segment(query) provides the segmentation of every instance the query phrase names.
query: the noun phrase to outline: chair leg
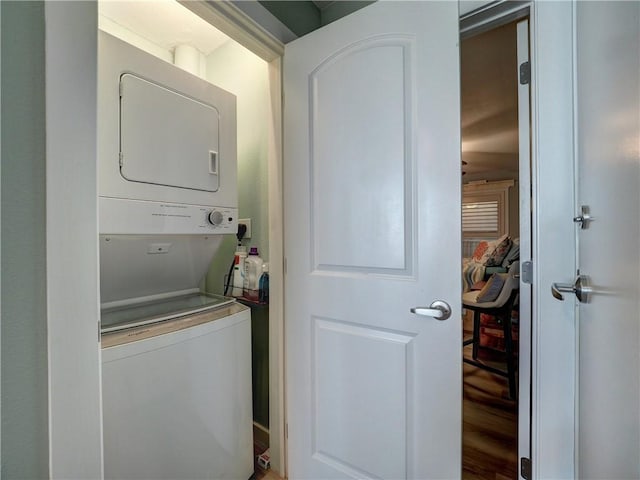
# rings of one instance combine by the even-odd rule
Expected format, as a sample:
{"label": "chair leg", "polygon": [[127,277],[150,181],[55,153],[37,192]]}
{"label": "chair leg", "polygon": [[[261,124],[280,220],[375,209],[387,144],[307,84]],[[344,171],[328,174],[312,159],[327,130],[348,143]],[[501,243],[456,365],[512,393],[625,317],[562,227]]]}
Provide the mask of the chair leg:
{"label": "chair leg", "polygon": [[507,375],[509,387],[509,397],[514,400],[517,398],[515,371],[515,362],[513,352],[512,326],[511,317],[511,313],[509,310],[504,316],[503,322],[505,345],[507,371]]}
{"label": "chair leg", "polygon": [[478,354],[478,350],[480,339],[480,311],[475,310],[473,318],[473,333],[472,354],[472,358],[477,361]]}

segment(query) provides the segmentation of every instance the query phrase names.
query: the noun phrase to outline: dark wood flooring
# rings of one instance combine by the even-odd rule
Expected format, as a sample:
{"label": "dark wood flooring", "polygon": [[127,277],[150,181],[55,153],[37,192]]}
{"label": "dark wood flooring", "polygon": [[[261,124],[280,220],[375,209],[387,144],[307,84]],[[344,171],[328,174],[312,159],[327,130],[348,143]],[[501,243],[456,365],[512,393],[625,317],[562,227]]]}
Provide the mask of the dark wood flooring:
{"label": "dark wood flooring", "polygon": [[[517,471],[518,464],[517,453],[517,427],[518,419],[517,402],[508,399],[508,386],[506,378],[501,377],[467,364],[463,364],[463,450],[462,479],[486,480],[512,480],[518,478]],[[464,354],[470,356],[471,347],[467,347]]]}

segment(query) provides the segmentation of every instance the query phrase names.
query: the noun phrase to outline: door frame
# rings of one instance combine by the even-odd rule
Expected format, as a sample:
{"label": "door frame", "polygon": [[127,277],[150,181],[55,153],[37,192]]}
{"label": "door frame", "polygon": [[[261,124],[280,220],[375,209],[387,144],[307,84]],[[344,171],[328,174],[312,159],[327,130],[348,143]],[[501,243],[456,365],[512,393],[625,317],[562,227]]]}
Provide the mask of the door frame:
{"label": "door frame", "polygon": [[[531,407],[532,353],[532,324],[533,284],[521,283],[519,301],[520,310],[519,321],[518,389],[517,450],[518,459],[531,457],[531,425],[532,411]],[[533,236],[531,212],[538,191],[532,191],[531,125],[531,81],[522,85],[518,78],[518,94],[519,168],[518,186],[519,192],[520,249],[521,262],[532,261]],[[529,3],[512,3],[474,11],[461,17],[461,40],[481,34],[510,23],[517,23],[516,29],[517,67],[523,62],[531,62],[529,49],[530,39],[531,7]],[[518,478],[524,480],[523,471],[518,466]],[[522,235],[522,226],[524,222],[527,235]]]}
{"label": "door frame", "polygon": [[524,11],[529,13],[530,35],[531,95],[530,99],[531,129],[531,197],[532,215],[531,258],[520,258],[533,261],[531,353],[531,392],[530,457],[532,461],[532,478],[575,478],[576,464],[577,415],[576,411],[577,351],[576,308],[572,301],[562,305],[551,297],[549,289],[555,278],[573,278],[576,262],[573,218],[575,179],[573,161],[574,156],[573,123],[573,69],[574,23],[572,2],[502,1],[482,6],[461,17],[461,32],[471,29],[475,32],[491,29],[498,23],[517,19]]}
{"label": "door frame", "polygon": [[[534,197],[533,242],[534,290],[540,293],[533,298],[532,367],[532,452],[533,478],[573,478],[575,473],[576,393],[576,346],[575,303],[554,301],[549,292],[551,282],[572,281],[575,271],[573,208],[574,191],[573,92],[573,58],[574,30],[572,2],[532,2],[531,7],[532,114],[532,177]],[[87,145],[83,152],[59,148],[47,148],[47,249],[48,281],[49,393],[49,459],[52,476],[78,476],[77,461],[84,458],[84,471],[102,472],[102,456],[95,442],[87,442],[86,438],[100,438],[102,421],[95,415],[100,403],[100,384],[86,372],[99,371],[98,317],[97,290],[89,285],[90,294],[69,300],[69,285],[79,285],[89,274],[92,282],[97,279],[97,225],[95,221],[80,222],[68,212],[93,210],[98,195],[95,168],[86,158],[95,158],[95,149]],[[77,144],[78,130],[59,128],[60,118],[75,119],[75,124],[88,128],[96,123],[97,107],[90,99],[95,87],[95,74],[89,71],[96,60],[95,31],[88,27],[96,24],[97,6],[89,3],[83,8],[72,2],[46,2],[46,42],[47,96],[62,111],[47,109],[46,124],[47,138],[54,137],[56,146]],[[283,226],[282,203],[281,103],[274,100],[274,138],[269,163],[270,243],[273,330],[270,334],[270,393],[273,437],[279,443],[278,452],[272,451],[272,463],[281,474],[286,474],[284,407],[285,403],[282,281],[284,270],[282,251]],[[198,9],[208,11],[226,33],[271,63],[270,70],[276,80],[274,90],[280,87],[280,42],[259,40],[266,32],[256,23],[227,0],[222,2],[198,2]],[[88,257],[79,263],[72,262],[78,252],[87,252],[87,238],[95,238]],[[49,81],[66,70],[77,72],[66,82]],[[63,102],[77,97],[79,91],[89,93],[89,102]],[[64,168],[75,170],[75,175],[64,177]],[[73,70],[62,60],[75,58]],[[49,40],[59,38],[70,39],[62,43]],[[92,400],[78,403],[78,398]],[[66,194],[71,187],[75,195]],[[88,136],[95,139],[95,131]]]}

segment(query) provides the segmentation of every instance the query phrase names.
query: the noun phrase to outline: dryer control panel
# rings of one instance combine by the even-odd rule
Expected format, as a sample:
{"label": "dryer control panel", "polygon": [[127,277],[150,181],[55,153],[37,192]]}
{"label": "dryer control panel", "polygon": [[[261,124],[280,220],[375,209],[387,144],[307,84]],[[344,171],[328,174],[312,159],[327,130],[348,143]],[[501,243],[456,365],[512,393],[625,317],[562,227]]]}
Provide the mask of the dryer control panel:
{"label": "dryer control panel", "polygon": [[99,203],[101,234],[127,234],[132,235],[143,234],[237,234],[238,213],[236,208],[203,206],[165,202],[158,202],[100,197]]}

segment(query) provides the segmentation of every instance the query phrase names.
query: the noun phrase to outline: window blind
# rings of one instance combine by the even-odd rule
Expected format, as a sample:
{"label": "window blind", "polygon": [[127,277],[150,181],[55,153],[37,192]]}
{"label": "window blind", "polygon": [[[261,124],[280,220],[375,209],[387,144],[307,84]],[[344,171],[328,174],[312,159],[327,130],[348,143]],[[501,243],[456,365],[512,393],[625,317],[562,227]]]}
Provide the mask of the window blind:
{"label": "window blind", "polygon": [[499,226],[499,207],[497,199],[492,201],[485,201],[462,203],[462,230],[465,232],[498,232]]}

